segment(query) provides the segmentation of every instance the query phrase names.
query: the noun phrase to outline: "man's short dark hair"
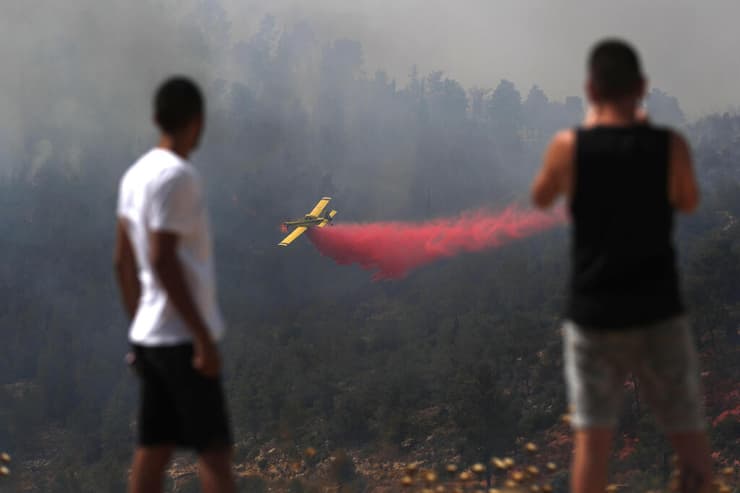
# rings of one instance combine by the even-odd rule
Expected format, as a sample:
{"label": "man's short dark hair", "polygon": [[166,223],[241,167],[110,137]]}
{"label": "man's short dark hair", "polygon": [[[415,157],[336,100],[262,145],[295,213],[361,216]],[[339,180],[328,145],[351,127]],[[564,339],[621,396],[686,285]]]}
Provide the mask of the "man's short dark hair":
{"label": "man's short dark hair", "polygon": [[592,48],[588,61],[588,68],[591,81],[599,98],[607,100],[614,100],[629,96],[638,91],[643,80],[641,66],[638,54],[627,42],[616,39],[608,39],[600,42]]}
{"label": "man's short dark hair", "polygon": [[200,90],[195,83],[185,77],[177,76],[168,79],[159,86],[154,99],[154,110],[156,123],[164,133],[174,133],[184,128],[195,119],[203,116],[204,110],[204,101]]}

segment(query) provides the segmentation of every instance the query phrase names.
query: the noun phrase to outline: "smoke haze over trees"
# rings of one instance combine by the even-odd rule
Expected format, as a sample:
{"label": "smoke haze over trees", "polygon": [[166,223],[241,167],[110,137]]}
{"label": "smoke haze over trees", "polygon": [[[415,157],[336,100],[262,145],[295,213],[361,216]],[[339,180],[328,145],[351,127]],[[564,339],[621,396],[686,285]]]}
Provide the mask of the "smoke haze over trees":
{"label": "smoke haze over trees", "polygon": [[[241,461],[252,461],[262,445],[277,441],[286,449],[315,445],[323,458],[338,448],[389,448],[400,455],[438,429],[456,429],[455,439],[444,437],[435,460],[456,456],[475,461],[513,448],[519,436],[538,436],[553,427],[564,407],[557,328],[563,298],[567,234],[561,229],[495,251],[468,255],[423,268],[400,282],[373,283],[359,268],[337,266],[319,254],[305,238],[286,250],[275,249],[282,219],[303,215],[321,195],[331,195],[342,220],[425,220],[483,207],[495,209],[527,200],[528,186],[547,140],[556,129],[578,124],[585,106],[578,94],[552,98],[545,85],[517,86],[503,72],[470,88],[444,72],[409,66],[405,78],[368,68],[364,44],[350,36],[327,39],[312,23],[267,16],[248,20],[253,29],[246,35],[232,4],[209,0],[152,0],[135,7],[75,1],[75,8],[45,0],[32,11],[23,1],[8,4],[0,25],[12,43],[0,43],[4,66],[0,103],[0,241],[2,245],[0,333],[0,449],[10,448],[21,468],[16,478],[32,479],[36,491],[122,491],[131,446],[135,383],[123,364],[127,326],[114,285],[110,263],[117,182],[124,170],[155,141],[149,102],[156,84],[169,73],[189,73],[201,83],[207,96],[208,120],[202,149],[193,157],[205,178],[214,229],[220,297],[229,326],[226,377]],[[687,119],[676,97],[656,87],[649,95],[647,107],[656,120],[681,126],[694,142],[705,204],[697,216],[681,221],[680,252],[686,271],[685,282],[704,356],[709,409],[719,460],[738,455],[737,427],[722,414],[737,411],[737,391],[738,263],[731,259],[740,243],[737,159],[740,117],[721,113],[698,120]],[[658,456],[666,447],[645,425],[646,413],[626,409],[625,438],[641,437],[645,452],[628,454],[619,471],[642,469],[659,477]]]}

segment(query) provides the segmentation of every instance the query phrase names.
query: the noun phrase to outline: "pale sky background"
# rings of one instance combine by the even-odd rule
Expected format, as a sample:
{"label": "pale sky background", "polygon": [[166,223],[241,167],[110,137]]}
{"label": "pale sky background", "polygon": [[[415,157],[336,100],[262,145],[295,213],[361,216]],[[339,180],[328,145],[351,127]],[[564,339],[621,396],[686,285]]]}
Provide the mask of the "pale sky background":
{"label": "pale sky background", "polygon": [[[38,131],[38,122],[64,130],[81,141],[98,137],[115,119],[124,129],[139,121],[143,132],[148,130],[149,96],[159,80],[172,73],[187,73],[199,81],[228,76],[234,62],[232,43],[250,38],[268,13],[276,17],[279,28],[306,21],[323,43],[343,38],[361,41],[365,53],[365,71],[371,75],[378,69],[385,70],[403,87],[414,64],[422,75],[438,69],[467,87],[494,88],[503,77],[512,80],[525,98],[531,86],[538,83],[550,98],[560,100],[569,95],[582,95],[586,51],[595,41],[610,34],[624,37],[638,45],[650,82],[677,98],[689,118],[740,107],[740,0],[214,0],[138,0],[134,2],[90,0],[0,0],[0,59],[4,65],[0,77],[0,148],[24,148],[28,133]],[[193,28],[204,29],[210,45],[225,48],[209,53]],[[224,28],[221,6],[225,8],[229,32]],[[100,111],[111,117],[101,124]]]}
{"label": "pale sky background", "polygon": [[586,52],[593,42],[607,35],[617,35],[633,42],[640,50],[646,72],[654,85],[679,98],[686,113],[694,117],[740,105],[740,1],[736,0],[446,0],[223,0],[228,7],[234,33],[248,32],[256,27],[264,14],[273,13],[282,25],[306,18],[323,39],[345,37],[361,41],[365,50],[366,70],[371,73],[380,68],[386,70],[404,84],[411,65],[418,64],[421,73],[439,69],[468,86],[494,87],[502,77],[514,81],[524,96],[532,84],[538,83],[552,99],[581,93]]}

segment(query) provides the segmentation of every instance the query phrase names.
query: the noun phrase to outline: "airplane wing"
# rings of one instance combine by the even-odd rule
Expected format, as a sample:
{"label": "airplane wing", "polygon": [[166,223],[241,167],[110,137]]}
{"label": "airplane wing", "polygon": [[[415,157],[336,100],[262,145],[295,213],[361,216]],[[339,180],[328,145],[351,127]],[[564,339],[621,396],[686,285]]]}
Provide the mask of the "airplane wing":
{"label": "airplane wing", "polygon": [[328,204],[331,199],[330,197],[323,197],[316,205],[310,213],[309,211],[309,215],[317,217],[318,216],[322,213],[324,209]]}
{"label": "airplane wing", "polygon": [[286,247],[307,230],[308,228],[304,226],[297,227],[277,245],[281,246]]}

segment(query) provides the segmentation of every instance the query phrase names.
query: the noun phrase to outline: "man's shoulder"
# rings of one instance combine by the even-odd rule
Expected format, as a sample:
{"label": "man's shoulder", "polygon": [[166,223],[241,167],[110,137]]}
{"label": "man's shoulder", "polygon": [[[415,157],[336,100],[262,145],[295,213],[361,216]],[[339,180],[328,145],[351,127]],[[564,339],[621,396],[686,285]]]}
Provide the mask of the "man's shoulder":
{"label": "man's shoulder", "polygon": [[145,186],[151,189],[180,185],[197,185],[199,178],[196,169],[186,161],[166,150],[155,148],[142,155],[126,172],[122,179],[122,185],[127,182],[132,186]]}
{"label": "man's shoulder", "polygon": [[556,132],[551,139],[548,151],[551,154],[556,154],[562,158],[573,154],[577,140],[577,135],[580,129],[566,128],[568,129],[563,129]]}
{"label": "man's shoulder", "polygon": [[577,129],[571,128],[565,128],[567,129],[562,129],[556,132],[552,138],[552,142],[558,145],[572,145],[575,143],[577,136]]}

